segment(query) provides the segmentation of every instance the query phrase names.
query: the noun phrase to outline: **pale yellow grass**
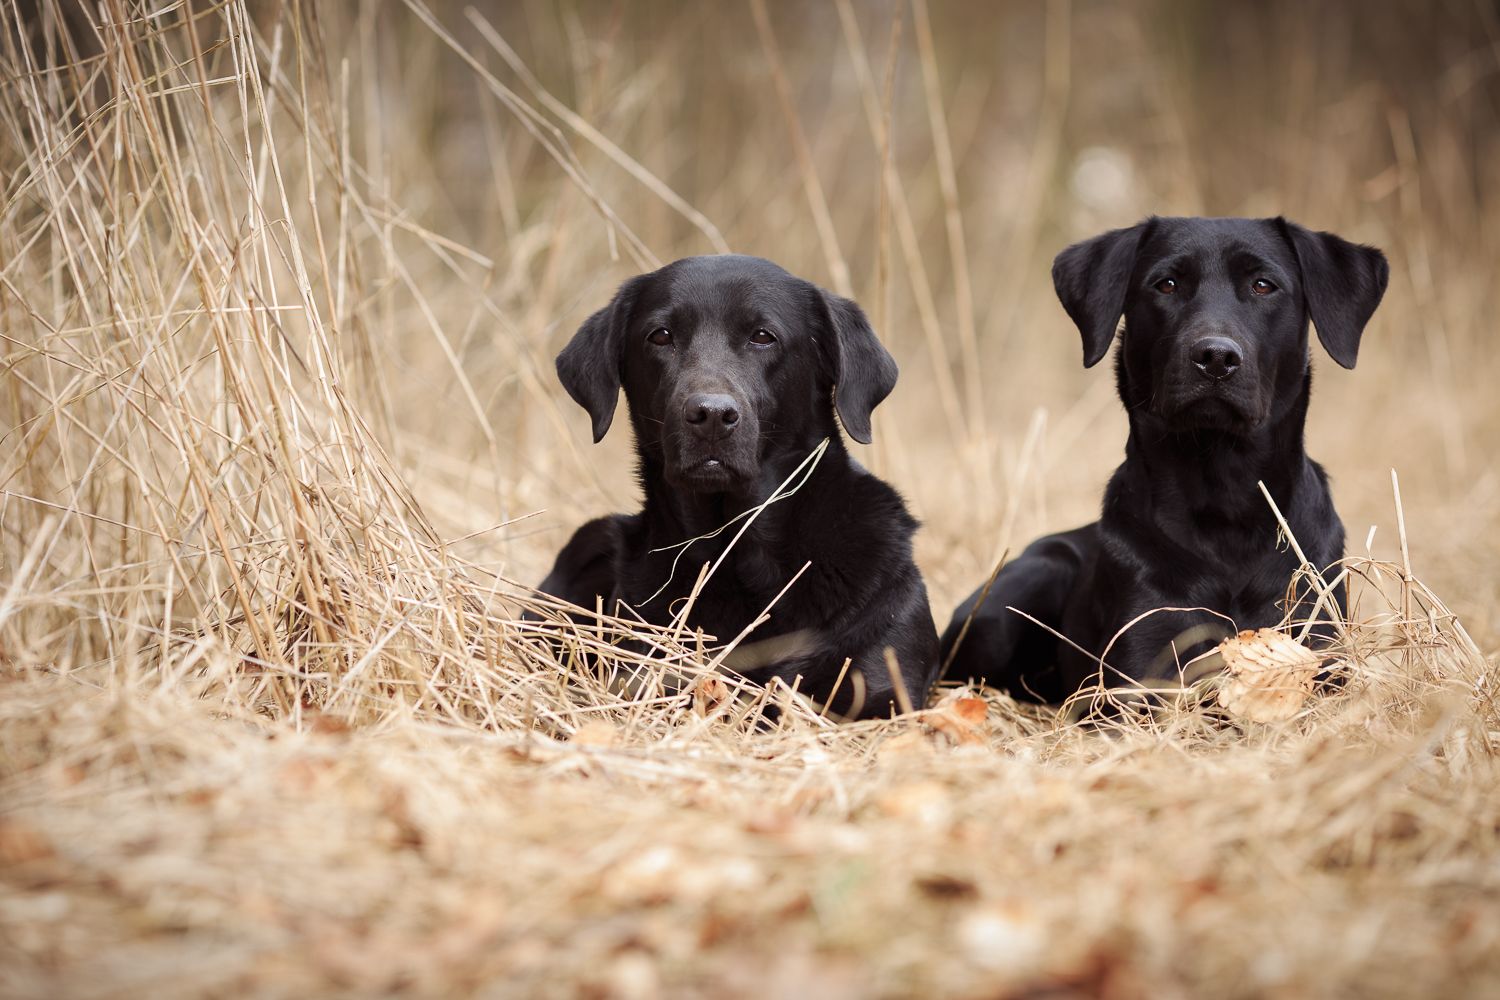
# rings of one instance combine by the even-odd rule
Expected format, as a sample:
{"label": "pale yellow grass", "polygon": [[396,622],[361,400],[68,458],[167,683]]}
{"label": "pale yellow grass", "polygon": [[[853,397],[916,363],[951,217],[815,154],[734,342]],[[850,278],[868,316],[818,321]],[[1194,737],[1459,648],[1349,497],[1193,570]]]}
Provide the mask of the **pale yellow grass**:
{"label": "pale yellow grass", "polygon": [[[1255,61],[1257,22],[1229,23],[1245,46],[1202,61],[1177,45],[1183,5],[1104,12],[1055,2],[1001,16],[940,5],[503,7],[106,3],[90,14],[3,2],[0,79],[0,994],[21,996],[426,995],[1482,995],[1500,987],[1500,808],[1493,650],[1500,639],[1493,330],[1500,259],[1500,147],[1490,104],[1500,35],[1484,7],[1429,26],[1420,55],[1379,66],[1313,44],[1351,30],[1333,6],[1272,73]],[[1320,367],[1309,446],[1331,468],[1350,536],[1353,621],[1339,650],[1344,684],[1283,725],[1238,725],[1215,708],[1211,681],[1154,712],[1091,728],[984,693],[985,716],[954,681],[918,716],[839,728],[785,692],[703,684],[723,640],[611,621],[572,630],[520,621],[525,607],[557,620],[527,589],[580,518],[633,503],[625,432],[590,447],[584,419],[554,383],[551,355],[622,277],[680,254],[728,248],[764,254],[867,303],[904,372],[862,459],[903,489],[925,522],[918,551],[941,620],[1008,548],[1090,517],[1124,434],[1107,373],[1078,371],[1076,336],[1051,298],[1047,262],[1064,242],[1150,212],[1285,213],[1387,248],[1396,276],[1353,374]],[[1411,27],[1394,14],[1363,29],[1361,47],[1406,40]],[[625,630],[653,644],[649,657],[611,651]]]}

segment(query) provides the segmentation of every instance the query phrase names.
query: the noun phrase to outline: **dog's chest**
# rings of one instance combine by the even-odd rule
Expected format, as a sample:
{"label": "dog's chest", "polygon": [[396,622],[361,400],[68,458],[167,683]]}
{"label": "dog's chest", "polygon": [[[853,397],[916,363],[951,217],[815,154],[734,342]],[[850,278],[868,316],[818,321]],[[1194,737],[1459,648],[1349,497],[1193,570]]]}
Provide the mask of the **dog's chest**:
{"label": "dog's chest", "polygon": [[1238,628],[1254,628],[1274,624],[1281,614],[1279,605],[1297,568],[1297,562],[1290,554],[1274,550],[1255,554],[1238,552],[1227,558],[1215,554],[1199,559],[1191,569],[1185,567],[1159,578],[1161,593],[1151,596],[1161,606],[1209,608],[1232,618]]}
{"label": "dog's chest", "polygon": [[[621,598],[648,622],[666,626],[686,609],[688,625],[727,643],[768,610],[772,618],[756,628],[756,635],[774,634],[794,625],[805,602],[797,591],[803,580],[798,574],[799,567],[788,564],[750,538],[743,538],[730,550],[698,543],[681,553],[654,553],[647,559],[627,561],[628,570],[621,574]],[[706,566],[708,575],[699,582]]]}
{"label": "dog's chest", "polygon": [[[1211,526],[1211,530],[1191,533],[1176,559],[1167,560],[1154,575],[1163,607],[1169,602],[1175,606],[1211,608],[1233,618],[1240,629],[1274,625],[1282,616],[1291,584],[1301,565],[1299,556],[1281,537],[1273,523],[1248,524],[1243,521],[1237,525]],[[1312,524],[1299,524],[1295,531],[1304,542],[1308,556],[1321,567],[1339,558],[1340,534],[1317,531]]]}

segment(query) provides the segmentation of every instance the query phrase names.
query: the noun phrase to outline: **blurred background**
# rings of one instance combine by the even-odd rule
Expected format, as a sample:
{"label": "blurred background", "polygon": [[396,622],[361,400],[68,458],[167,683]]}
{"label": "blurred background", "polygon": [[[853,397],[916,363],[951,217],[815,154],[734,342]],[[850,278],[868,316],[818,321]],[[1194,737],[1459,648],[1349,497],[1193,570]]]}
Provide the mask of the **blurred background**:
{"label": "blurred background", "polygon": [[[833,0],[818,3],[514,2],[471,5],[368,1],[348,4],[252,4],[242,24],[232,8],[118,9],[106,25],[167,62],[204,66],[158,93],[164,128],[187,151],[180,203],[246,267],[246,310],[276,299],[275,327],[293,353],[318,343],[337,356],[338,393],[388,453],[437,531],[462,557],[523,584],[537,581],[577,522],[637,503],[627,425],[591,446],[586,417],[557,386],[551,358],[624,278],[683,255],[730,250],[762,255],[863,303],[903,372],[860,459],[900,487],[925,523],[918,549],[940,623],[1001,555],[1040,533],[1091,520],[1126,433],[1108,364],[1085,372],[1077,335],[1053,297],[1049,262],[1068,243],[1151,214],[1281,215],[1385,249],[1393,279],[1352,372],[1337,369],[1316,347],[1309,450],[1330,469],[1353,552],[1398,553],[1390,470],[1400,473],[1414,570],[1451,601],[1490,648],[1500,636],[1500,484],[1493,456],[1500,434],[1493,323],[1500,300],[1500,4],[1485,0],[1228,4],[1043,0],[1002,4]],[[60,330],[79,320],[78,287],[101,314],[119,306],[109,254],[147,285],[192,264],[158,201],[101,203],[98,246],[109,247],[109,226],[146,226],[123,251],[100,249],[96,271],[58,283],[69,248],[32,239],[26,197],[94,198],[90,185],[38,184],[18,138],[8,155],[14,199],[0,230],[16,288],[7,323],[42,314]],[[6,36],[12,63],[97,65],[98,39],[74,7],[24,4],[19,30]],[[69,120],[102,123],[120,66],[56,90],[59,149]],[[312,416],[294,429],[311,459],[332,432],[318,422],[318,373],[287,364],[276,372]],[[73,488],[32,465],[29,494],[67,503]],[[134,156],[171,160],[126,118],[121,132]],[[208,465],[246,463],[250,451],[208,438]],[[218,407],[225,392],[208,368],[182,378]],[[103,412],[82,419],[104,437],[136,433]],[[242,497],[281,473],[243,468]],[[192,319],[178,342],[209,344],[207,328]],[[130,178],[106,156],[78,169]],[[91,440],[63,425],[56,454]],[[20,519],[10,541],[18,558],[33,520]],[[25,438],[21,454],[45,456],[55,443]],[[11,137],[34,128],[13,105]],[[242,67],[254,64],[261,90],[248,93]],[[298,301],[301,267],[316,295]],[[245,503],[246,538],[262,531]]]}

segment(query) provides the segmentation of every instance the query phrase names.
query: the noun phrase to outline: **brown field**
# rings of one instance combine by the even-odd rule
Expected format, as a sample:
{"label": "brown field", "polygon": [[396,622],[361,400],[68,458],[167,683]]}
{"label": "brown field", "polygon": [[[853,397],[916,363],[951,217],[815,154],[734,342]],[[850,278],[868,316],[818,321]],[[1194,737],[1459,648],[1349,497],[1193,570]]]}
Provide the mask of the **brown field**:
{"label": "brown field", "polygon": [[[0,0],[0,996],[56,997],[292,995],[788,996],[1479,996],[1500,992],[1500,720],[1494,672],[1500,641],[1500,362],[1500,11],[1492,2],[1195,4],[867,2],[388,4]],[[552,555],[579,520],[636,503],[627,431],[590,446],[586,417],[556,386],[551,357],[623,278],[681,255],[726,249],[761,254],[864,303],[903,371],[859,459],[898,485],[924,523],[917,549],[940,623],[1007,549],[1091,518],[1126,431],[1107,370],[1085,371],[1047,270],[1066,243],[1151,213],[1286,216],[1386,249],[1393,281],[1351,373],[1319,353],[1308,449],[1329,468],[1350,541],[1354,604],[1340,653],[1347,684],[1282,725],[1235,724],[1213,705],[1212,682],[1153,715],[1089,729],[986,691],[984,719],[964,723],[950,683],[920,715],[837,728],[782,691],[721,703],[663,687],[664,674],[705,675],[715,640],[660,633],[629,694],[577,666],[629,623],[572,632],[561,658],[519,617]],[[773,729],[748,717],[769,700],[784,708]]]}

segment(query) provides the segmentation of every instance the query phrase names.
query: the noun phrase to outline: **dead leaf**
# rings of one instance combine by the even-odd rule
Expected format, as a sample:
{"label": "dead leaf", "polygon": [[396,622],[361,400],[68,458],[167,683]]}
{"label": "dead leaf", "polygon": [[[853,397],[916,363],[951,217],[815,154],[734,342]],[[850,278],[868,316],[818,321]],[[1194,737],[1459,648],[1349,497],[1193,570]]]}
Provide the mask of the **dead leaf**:
{"label": "dead leaf", "polygon": [[988,713],[988,703],[982,699],[969,697],[962,697],[952,701],[949,705],[945,706],[957,716],[972,725],[977,725],[984,721]]}
{"label": "dead leaf", "polygon": [[712,715],[728,704],[731,698],[731,692],[728,686],[720,677],[709,675],[700,679],[693,689],[693,705],[696,712],[704,716]]}
{"label": "dead leaf", "polygon": [[922,720],[930,730],[946,738],[954,746],[984,746],[987,742],[983,726],[989,707],[985,701],[971,696],[966,689],[957,689],[949,693],[930,710],[922,714]]}
{"label": "dead leaf", "polygon": [[930,728],[946,737],[958,746],[982,746],[986,744],[986,740],[982,732],[955,709],[950,706],[936,709],[924,715],[924,721]]}
{"label": "dead leaf", "polygon": [[1218,648],[1224,662],[1224,678],[1217,696],[1218,703],[1232,713],[1251,721],[1265,723],[1284,721],[1293,717],[1300,711],[1311,692],[1321,661],[1319,655],[1295,640],[1273,629],[1263,628],[1255,631],[1247,630],[1223,641]]}

